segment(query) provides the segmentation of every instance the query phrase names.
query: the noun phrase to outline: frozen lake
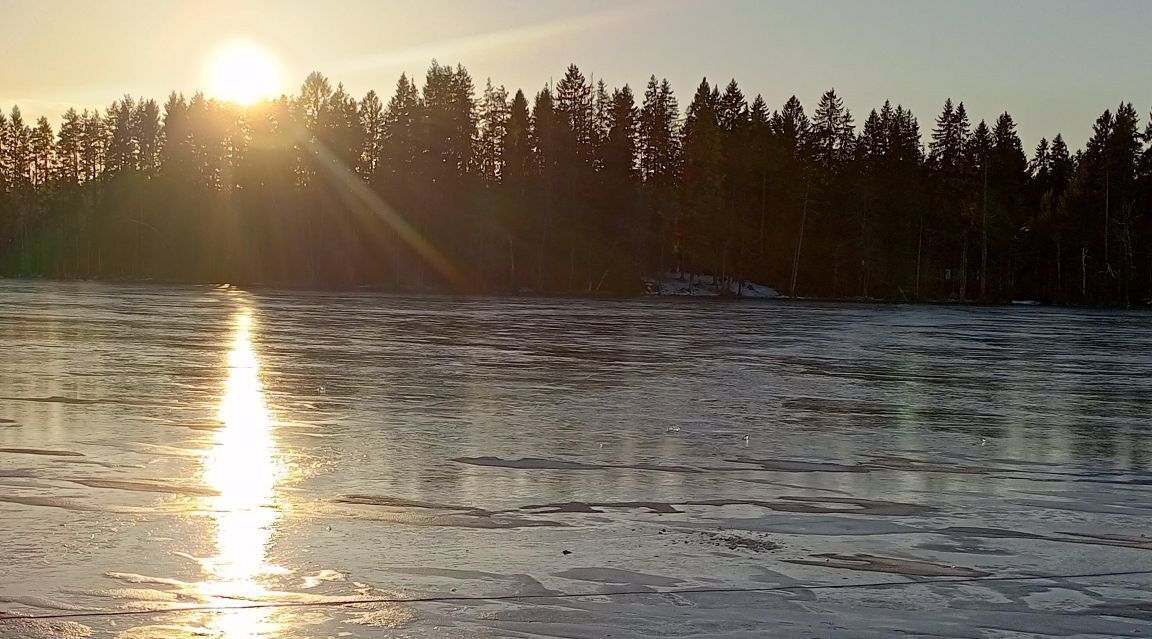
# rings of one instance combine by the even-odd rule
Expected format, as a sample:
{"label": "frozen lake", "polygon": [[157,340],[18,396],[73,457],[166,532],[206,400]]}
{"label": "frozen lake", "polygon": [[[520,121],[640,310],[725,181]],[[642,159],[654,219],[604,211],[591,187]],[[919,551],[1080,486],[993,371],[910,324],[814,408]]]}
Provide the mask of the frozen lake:
{"label": "frozen lake", "polygon": [[[1151,574],[1152,546],[1152,315],[1143,312],[714,302],[451,299],[0,281],[0,618],[0,637],[226,638],[383,637],[1030,637],[1152,636]],[[392,600],[336,607],[348,599]]]}

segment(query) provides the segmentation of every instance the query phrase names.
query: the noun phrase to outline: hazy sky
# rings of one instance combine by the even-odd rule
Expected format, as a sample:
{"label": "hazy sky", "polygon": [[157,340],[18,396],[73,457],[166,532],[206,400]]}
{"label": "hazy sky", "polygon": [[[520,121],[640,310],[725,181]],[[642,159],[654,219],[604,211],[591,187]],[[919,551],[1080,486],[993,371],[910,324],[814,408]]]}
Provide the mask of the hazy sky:
{"label": "hazy sky", "polygon": [[723,83],[735,76],[749,98],[760,92],[774,109],[795,93],[810,112],[823,90],[835,86],[860,122],[887,97],[913,108],[926,135],[945,98],[965,101],[975,122],[1007,110],[1017,118],[1026,146],[1062,131],[1073,147],[1083,145],[1095,116],[1123,100],[1132,101],[1146,122],[1152,99],[1152,0],[805,0],[672,0],[636,1],[582,0],[392,1],[376,0],[100,0],[0,0],[0,104],[6,110],[18,102],[28,119],[47,114],[54,123],[67,107],[104,106],[124,93],[161,99],[173,88],[188,92],[207,85],[203,72],[212,51],[222,43],[242,37],[266,48],[282,60],[292,93],[309,70],[320,70],[358,96],[373,87],[387,99],[401,70],[421,77],[431,58],[466,65],[481,88],[485,79],[532,94],[572,62],[611,85],[630,83],[641,92],[650,73],[669,78],[684,107],[702,76]]}

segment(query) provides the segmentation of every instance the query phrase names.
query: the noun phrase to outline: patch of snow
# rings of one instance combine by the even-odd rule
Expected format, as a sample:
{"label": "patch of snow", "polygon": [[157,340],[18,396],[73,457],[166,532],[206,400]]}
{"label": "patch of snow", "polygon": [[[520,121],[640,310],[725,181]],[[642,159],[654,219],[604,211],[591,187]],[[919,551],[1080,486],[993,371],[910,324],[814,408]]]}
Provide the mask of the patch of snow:
{"label": "patch of snow", "polygon": [[644,278],[645,294],[650,296],[733,297],[764,299],[776,298],[781,295],[773,288],[765,285],[747,281],[732,280],[728,281],[720,280],[711,275],[668,272],[657,278]]}

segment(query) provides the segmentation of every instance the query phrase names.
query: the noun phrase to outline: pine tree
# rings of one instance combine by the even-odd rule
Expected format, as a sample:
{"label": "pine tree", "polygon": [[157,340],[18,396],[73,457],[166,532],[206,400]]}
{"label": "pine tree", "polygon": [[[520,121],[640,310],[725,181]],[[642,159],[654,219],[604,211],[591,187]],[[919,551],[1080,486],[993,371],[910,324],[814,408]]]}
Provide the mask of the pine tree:
{"label": "pine tree", "polygon": [[451,175],[466,175],[471,165],[472,144],[476,133],[476,116],[473,85],[470,75],[459,65],[455,68],[438,64],[434,59],[428,70],[422,92],[422,125],[421,134],[425,156],[425,169],[434,181],[449,180]]}
{"label": "pine tree", "polygon": [[386,121],[381,101],[375,91],[369,90],[361,100],[359,106],[358,119],[363,141],[356,169],[362,180],[372,183],[375,179],[382,159]]}
{"label": "pine tree", "polygon": [[32,130],[29,136],[29,149],[31,157],[31,171],[30,180],[32,188],[39,187],[47,184],[55,172],[55,155],[54,134],[47,118],[42,116],[38,118],[36,125]]}
{"label": "pine tree", "polygon": [[[187,102],[183,95],[173,91],[165,102],[160,145],[160,158],[161,172],[175,179],[188,180],[191,174],[194,161],[194,151],[192,147],[190,123]],[[86,168],[83,178],[92,179]],[[82,145],[87,151],[87,143]]]}
{"label": "pine tree", "polygon": [[[869,167],[887,157],[889,145],[887,118],[883,122],[877,110],[873,109],[866,118],[856,149],[858,155]],[[890,105],[886,101],[885,108]]]}
{"label": "pine tree", "polygon": [[[1034,243],[1037,282],[1033,286],[1035,297],[1044,297],[1056,301],[1064,301],[1067,297],[1064,274],[1065,260],[1064,252],[1069,225],[1067,199],[1066,195],[1074,168],[1062,135],[1057,134],[1050,143],[1043,138],[1037,147],[1034,159],[1030,166],[1032,174],[1032,201],[1035,207],[1034,223],[1038,236]],[[1043,285],[1043,279],[1048,279],[1048,286]]]}
{"label": "pine tree", "polygon": [[669,186],[675,181],[678,157],[678,105],[667,80],[658,82],[653,75],[649,80],[639,118],[639,143],[641,175],[645,181],[664,186]]}
{"label": "pine tree", "polygon": [[493,87],[490,78],[486,83],[479,106],[479,126],[475,155],[478,173],[482,181],[492,185],[500,182],[505,172],[504,167],[505,155],[503,145],[507,137],[510,117],[510,108],[508,102],[507,91],[503,86]]}
{"label": "pine tree", "polygon": [[82,130],[83,124],[79,115],[74,108],[69,108],[65,113],[58,133],[57,152],[59,163],[59,177],[64,184],[77,185],[81,182],[82,170]]}
{"label": "pine tree", "polygon": [[106,152],[106,170],[113,175],[123,171],[136,169],[136,142],[133,138],[133,122],[136,105],[134,99],[126,94],[122,99],[115,102],[106,110],[104,127],[108,133]]}
{"label": "pine tree", "polygon": [[19,106],[14,106],[9,116],[5,146],[6,158],[10,189],[16,192],[26,191],[31,185],[32,170],[31,165],[31,152],[30,143],[31,131],[24,121]]}
{"label": "pine tree", "polygon": [[155,177],[159,170],[159,153],[161,142],[161,132],[160,109],[157,103],[151,99],[138,101],[132,117],[132,137],[135,141],[136,151],[136,170],[148,177]]}
{"label": "pine tree", "polygon": [[556,163],[558,130],[554,102],[551,90],[546,86],[535,95],[531,116],[532,122],[532,145],[534,152],[534,164],[536,172],[542,176],[546,189],[550,189],[555,178],[555,167]]}
{"label": "pine tree", "polygon": [[593,94],[592,111],[592,133],[593,159],[594,168],[598,171],[603,170],[605,159],[605,148],[613,121],[612,113],[613,103],[612,98],[604,81],[598,80]]}
{"label": "pine tree", "polygon": [[538,212],[527,226],[531,228],[530,234],[536,249],[533,282],[535,290],[542,291],[547,287],[546,270],[551,270],[545,262],[552,253],[551,246],[554,242],[553,220],[555,216],[558,173],[558,149],[562,126],[558,123],[555,105],[551,89],[546,86],[535,95],[531,115],[532,128],[531,135],[533,154],[533,168],[540,193],[540,204]]}
{"label": "pine tree", "polygon": [[1109,302],[1131,305],[1134,283],[1138,276],[1137,272],[1136,243],[1134,237],[1140,224],[1137,199],[1139,193],[1137,178],[1143,146],[1143,138],[1139,123],[1139,115],[1131,103],[1121,103],[1117,108],[1113,121],[1112,131],[1106,151],[1106,195],[1107,199],[1105,215],[1105,271],[1115,282]]}
{"label": "pine tree", "polygon": [[209,192],[225,189],[228,154],[227,149],[227,130],[218,104],[213,100],[208,99],[203,93],[197,91],[188,102],[188,114],[189,139],[195,171],[195,183]]}
{"label": "pine tree", "polygon": [[342,83],[338,83],[336,88],[330,95],[324,108],[326,119],[319,134],[320,142],[325,145],[337,170],[346,175],[355,172],[363,162],[363,152],[365,144],[365,133],[360,121],[360,108],[355,99],[347,92]]}
{"label": "pine tree", "polygon": [[769,204],[768,180],[770,171],[774,168],[775,139],[771,127],[771,113],[762,95],[757,94],[749,109],[749,130],[747,148],[752,193],[751,199],[757,234],[754,250],[755,258],[752,268],[758,281],[766,281],[768,272],[767,257],[767,243]]}
{"label": "pine tree", "polygon": [[667,270],[666,249],[671,248],[674,253],[679,242],[676,211],[671,197],[678,178],[679,151],[678,104],[666,79],[658,82],[652,75],[646,88],[638,123],[638,143],[640,176],[643,180],[648,219],[642,224],[647,240],[641,243],[646,254],[642,262],[662,273]]}
{"label": "pine tree", "polygon": [[389,101],[384,115],[383,134],[381,145],[381,158],[378,172],[383,171],[390,182],[394,183],[415,174],[417,160],[422,154],[422,141],[421,124],[423,120],[421,103],[419,93],[414,83],[405,74],[401,74],[394,93]]}

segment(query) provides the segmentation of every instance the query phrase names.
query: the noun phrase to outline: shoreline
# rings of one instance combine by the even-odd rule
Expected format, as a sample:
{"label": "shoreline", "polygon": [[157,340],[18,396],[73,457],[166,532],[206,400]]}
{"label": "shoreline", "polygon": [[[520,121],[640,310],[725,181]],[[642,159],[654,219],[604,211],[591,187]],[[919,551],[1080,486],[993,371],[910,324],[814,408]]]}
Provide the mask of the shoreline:
{"label": "shoreline", "polygon": [[773,297],[747,297],[732,295],[665,295],[646,293],[629,294],[489,291],[479,292],[464,292],[432,288],[399,288],[368,286],[348,287],[319,287],[285,284],[206,282],[171,280],[99,278],[88,279],[10,276],[0,275],[0,281],[153,286],[189,287],[279,293],[338,294],[368,294],[419,297],[436,297],[532,299],[611,300],[671,300],[682,302],[757,304],[775,303],[930,306],[1038,308],[1139,311],[1152,309],[1152,302],[1127,306],[1100,306],[1046,303],[1033,300],[987,301],[934,299],[906,300],[881,298],[788,296],[783,294]]}

